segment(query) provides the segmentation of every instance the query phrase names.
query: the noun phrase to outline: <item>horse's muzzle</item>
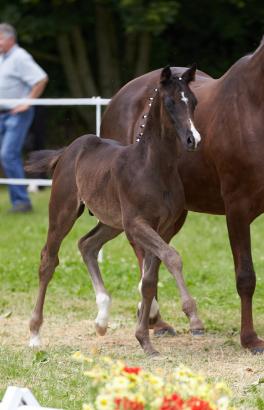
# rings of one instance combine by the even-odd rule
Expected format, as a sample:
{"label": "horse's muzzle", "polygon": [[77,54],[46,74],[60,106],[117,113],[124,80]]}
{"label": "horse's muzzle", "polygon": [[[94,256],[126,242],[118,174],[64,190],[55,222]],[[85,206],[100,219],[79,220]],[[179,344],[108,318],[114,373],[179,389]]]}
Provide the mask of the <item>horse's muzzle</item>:
{"label": "horse's muzzle", "polygon": [[186,146],[188,151],[193,151],[197,148],[198,144],[193,134],[190,130],[188,130],[186,136]]}

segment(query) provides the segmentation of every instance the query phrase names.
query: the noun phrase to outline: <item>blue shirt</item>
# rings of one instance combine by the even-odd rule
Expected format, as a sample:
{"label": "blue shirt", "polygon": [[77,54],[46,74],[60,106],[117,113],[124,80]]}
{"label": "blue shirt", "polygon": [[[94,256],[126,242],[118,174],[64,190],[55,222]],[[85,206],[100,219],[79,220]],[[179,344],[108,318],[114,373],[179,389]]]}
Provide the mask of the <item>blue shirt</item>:
{"label": "blue shirt", "polygon": [[[38,65],[27,51],[15,44],[7,53],[0,55],[0,98],[26,98],[34,85],[48,76],[46,72]],[[18,104],[9,104],[4,106],[0,104],[0,109],[11,109]]]}

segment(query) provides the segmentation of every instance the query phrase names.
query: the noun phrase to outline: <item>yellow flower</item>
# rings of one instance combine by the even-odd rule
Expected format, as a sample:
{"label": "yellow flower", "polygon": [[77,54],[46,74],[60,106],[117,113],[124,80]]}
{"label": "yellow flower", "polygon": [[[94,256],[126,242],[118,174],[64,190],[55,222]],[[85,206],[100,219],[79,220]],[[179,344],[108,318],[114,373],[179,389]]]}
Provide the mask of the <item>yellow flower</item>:
{"label": "yellow flower", "polygon": [[142,394],[143,393],[136,392],[133,397],[133,399],[139,403],[145,404],[146,402],[146,400]]}
{"label": "yellow flower", "polygon": [[94,364],[93,367],[87,369],[84,373],[91,378],[90,384],[97,396],[94,404],[83,404],[83,410],[114,410],[116,406],[115,401],[116,398],[124,398],[139,403],[152,410],[158,410],[163,402],[163,398],[177,392],[185,401],[193,395],[208,402],[212,409],[227,410],[231,410],[229,403],[230,392],[225,383],[222,382],[214,384],[207,383],[205,377],[201,375],[193,373],[190,369],[183,365],[175,368],[173,372],[168,375],[164,373],[163,369],[159,369],[154,373],[142,369],[137,373],[126,371],[127,367],[123,361],[115,361],[108,357],[99,357],[95,360],[88,357],[87,358],[79,352],[75,352],[73,356],[76,360]]}
{"label": "yellow flower", "polygon": [[116,376],[118,377],[114,377],[114,379],[106,386],[109,387],[114,391],[118,390],[119,391],[125,390],[129,388],[129,381],[126,377],[120,376]]}
{"label": "yellow flower", "polygon": [[93,381],[100,382],[105,381],[107,380],[109,375],[108,374],[105,370],[99,367],[95,367],[90,370],[84,371],[84,375],[85,375],[93,379],[95,380]]}
{"label": "yellow flower", "polygon": [[135,385],[138,381],[138,376],[135,374],[128,374],[127,372],[126,377],[130,382],[131,384]]}
{"label": "yellow flower", "polygon": [[92,363],[95,361],[93,359],[86,356],[84,356],[83,361],[87,363]]}
{"label": "yellow flower", "polygon": [[113,402],[109,396],[105,394],[101,394],[97,396],[96,401],[96,409],[101,410],[109,410],[113,408]]}
{"label": "yellow flower", "polygon": [[102,358],[102,361],[106,363],[107,364],[113,364],[113,360],[109,357],[106,356]]}
{"label": "yellow flower", "polygon": [[153,409],[159,409],[161,406],[163,401],[163,397],[155,397],[157,398],[153,399],[152,404]]}
{"label": "yellow flower", "polygon": [[82,362],[84,358],[84,356],[80,351],[76,351],[76,352],[72,354],[72,357],[74,360]]}
{"label": "yellow flower", "polygon": [[82,407],[82,410],[94,410],[94,407],[92,405],[84,403]]}

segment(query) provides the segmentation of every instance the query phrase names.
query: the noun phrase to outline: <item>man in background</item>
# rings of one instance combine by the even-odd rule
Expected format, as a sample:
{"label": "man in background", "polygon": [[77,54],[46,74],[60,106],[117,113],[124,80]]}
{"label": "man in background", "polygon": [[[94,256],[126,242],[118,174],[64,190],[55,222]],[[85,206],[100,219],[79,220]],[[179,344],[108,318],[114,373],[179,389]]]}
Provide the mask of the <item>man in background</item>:
{"label": "man in background", "polygon": [[[44,90],[48,80],[48,77],[44,70],[37,64],[29,53],[18,45],[16,41],[16,31],[12,26],[6,23],[0,23],[0,98],[38,98]],[[24,178],[24,173],[22,157],[22,150],[28,131],[33,119],[34,113],[34,108],[29,105],[19,104],[10,104],[0,105],[0,158],[3,170],[7,178]],[[10,211],[15,213],[20,212],[28,212],[32,210],[31,202],[25,185],[9,185],[9,193],[12,206]]]}

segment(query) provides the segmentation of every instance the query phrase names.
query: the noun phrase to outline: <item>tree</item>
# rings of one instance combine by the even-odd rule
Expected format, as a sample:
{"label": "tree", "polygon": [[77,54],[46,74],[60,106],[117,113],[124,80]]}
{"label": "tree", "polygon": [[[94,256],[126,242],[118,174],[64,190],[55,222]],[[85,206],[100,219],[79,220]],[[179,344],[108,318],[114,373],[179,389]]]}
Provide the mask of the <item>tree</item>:
{"label": "tree", "polygon": [[[34,55],[45,59],[50,62],[60,63],[63,68],[68,89],[73,97],[88,97],[100,95],[104,97],[110,97],[129,79],[148,71],[153,36],[160,34],[174,18],[178,11],[177,2],[170,0],[163,0],[143,2],[142,0],[92,0],[88,1],[82,0],[17,0],[11,4],[7,1],[1,12],[5,20],[16,26],[20,38],[25,45],[29,47]],[[80,107],[79,113],[89,126],[90,120],[86,110]],[[41,44],[41,50],[35,48],[37,44]]]}
{"label": "tree", "polygon": [[[263,33],[264,15],[263,0],[198,0],[194,2],[186,0],[14,0],[0,0],[2,21],[8,21],[17,28],[21,45],[28,49],[47,71],[50,77],[50,82],[46,92],[52,96],[88,97],[95,96],[110,97],[127,81],[152,69],[167,65],[185,66],[196,61],[199,68],[213,75],[221,75],[234,61],[256,47]],[[78,107],[79,113],[85,125],[85,130],[93,131],[94,114],[90,109]],[[59,115],[54,111],[53,116]]]}

